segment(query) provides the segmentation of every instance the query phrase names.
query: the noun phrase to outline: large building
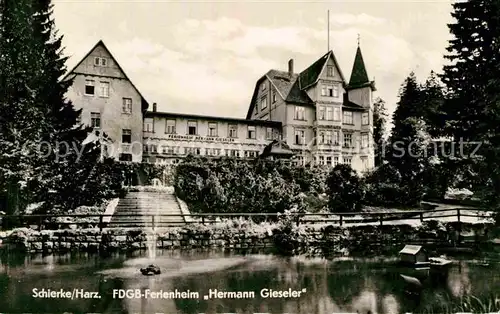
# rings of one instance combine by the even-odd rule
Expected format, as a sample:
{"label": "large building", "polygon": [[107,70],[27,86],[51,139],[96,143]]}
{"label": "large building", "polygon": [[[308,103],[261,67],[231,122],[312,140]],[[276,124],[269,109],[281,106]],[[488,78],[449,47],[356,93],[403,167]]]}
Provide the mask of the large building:
{"label": "large building", "polygon": [[68,92],[68,97],[77,109],[82,109],[81,122],[100,130],[112,140],[106,147],[105,154],[123,161],[169,163],[175,163],[181,158],[190,154],[209,156],[229,156],[237,158],[254,158],[260,156],[264,148],[277,141],[290,148],[294,154],[293,160],[302,164],[316,164],[332,166],[338,163],[350,163],[355,170],[363,171],[373,167],[374,157],[372,140],[373,128],[373,110],[372,93],[375,89],[373,81],[369,81],[359,46],[356,54],[351,78],[347,84],[332,50],[300,73],[294,73],[293,60],[288,62],[288,71],[270,70],[257,81],[247,116],[243,119],[162,112],[158,112],[156,104],[150,105],[130,80],[103,42],[99,41],[66,77],[75,79]]}
{"label": "large building", "polygon": [[246,119],[282,122],[282,136],[295,153],[298,163],[312,163],[330,166],[340,163],[347,163],[357,170],[366,170],[374,167],[373,130],[373,108],[372,93],[375,89],[374,82],[369,80],[360,48],[358,47],[350,80],[347,84],[334,54],[330,51],[300,73],[294,73],[293,60],[288,62],[288,71],[270,70],[257,81]]}

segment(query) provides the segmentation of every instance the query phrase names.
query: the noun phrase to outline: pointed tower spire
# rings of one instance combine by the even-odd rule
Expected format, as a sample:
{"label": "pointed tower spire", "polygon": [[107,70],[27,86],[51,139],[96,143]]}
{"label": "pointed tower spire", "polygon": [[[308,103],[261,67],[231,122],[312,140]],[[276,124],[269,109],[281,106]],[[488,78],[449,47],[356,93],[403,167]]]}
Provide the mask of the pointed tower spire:
{"label": "pointed tower spire", "polygon": [[370,83],[361,51],[360,46],[360,37],[358,33],[358,45],[356,54],[352,70],[350,79],[349,84],[350,87],[355,87]]}

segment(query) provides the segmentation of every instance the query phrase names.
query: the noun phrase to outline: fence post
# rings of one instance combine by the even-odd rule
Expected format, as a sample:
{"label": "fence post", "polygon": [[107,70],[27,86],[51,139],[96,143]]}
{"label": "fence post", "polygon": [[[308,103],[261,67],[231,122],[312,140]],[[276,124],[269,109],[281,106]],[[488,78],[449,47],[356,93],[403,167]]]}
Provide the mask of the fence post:
{"label": "fence post", "polygon": [[103,226],[103,215],[100,215],[99,218],[99,228],[100,232],[102,232]]}
{"label": "fence post", "polygon": [[458,235],[457,244],[460,245],[461,241],[461,221],[460,212],[460,208],[457,208],[457,223]]}
{"label": "fence post", "polygon": [[41,231],[43,226],[42,227],[43,222],[42,221],[43,219],[40,215],[39,220],[39,231]]}
{"label": "fence post", "polygon": [[423,222],[424,220],[423,216],[423,212],[420,212],[420,221]]}
{"label": "fence post", "polygon": [[383,215],[381,215],[379,216],[380,222],[380,226],[384,225],[383,224]]}
{"label": "fence post", "polygon": [[342,226],[343,224],[343,215],[340,215],[339,218],[340,218],[339,221],[339,225]]}
{"label": "fence post", "polygon": [[205,216],[202,216],[202,224],[205,225]]}
{"label": "fence post", "polygon": [[150,216],[152,217],[152,228],[154,231],[155,227],[155,216],[154,215]]}

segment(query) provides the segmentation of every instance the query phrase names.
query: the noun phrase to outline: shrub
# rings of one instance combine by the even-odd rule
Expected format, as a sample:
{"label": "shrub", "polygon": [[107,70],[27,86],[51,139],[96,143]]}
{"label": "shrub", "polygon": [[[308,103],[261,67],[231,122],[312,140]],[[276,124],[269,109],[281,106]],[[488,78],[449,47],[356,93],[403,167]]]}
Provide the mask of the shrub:
{"label": "shrub", "polygon": [[329,196],[329,207],[331,211],[338,212],[345,212],[359,210],[361,209],[362,202],[364,195],[363,183],[355,171],[348,165],[339,164],[329,174],[327,183]]}
{"label": "shrub", "polygon": [[296,173],[293,167],[278,161],[274,162],[262,160],[246,161],[224,158],[218,160],[196,157],[189,157],[177,166],[176,172],[175,189],[178,196],[188,204],[193,212],[237,212],[260,213],[272,213],[281,212],[292,207],[299,202],[299,195],[301,188],[295,181]]}

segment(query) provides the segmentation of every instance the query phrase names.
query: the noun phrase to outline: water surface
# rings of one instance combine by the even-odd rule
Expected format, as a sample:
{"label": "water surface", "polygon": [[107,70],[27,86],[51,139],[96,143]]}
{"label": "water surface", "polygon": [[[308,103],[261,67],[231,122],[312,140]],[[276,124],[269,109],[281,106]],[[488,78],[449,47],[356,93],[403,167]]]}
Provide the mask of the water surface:
{"label": "water surface", "polygon": [[[446,279],[432,285],[426,286],[420,298],[405,294],[405,287],[399,276],[405,270],[392,266],[392,260],[344,259],[325,260],[300,257],[283,257],[267,254],[248,254],[213,251],[158,251],[155,259],[151,261],[146,252],[133,255],[115,255],[104,258],[96,255],[26,256],[14,254],[0,256],[0,310],[4,313],[133,313],[277,313],[329,314],[335,312],[384,313],[421,312],[466,295],[482,296],[500,290],[500,263],[494,260],[487,262],[457,260]],[[34,288],[52,290],[97,292],[100,298],[65,298],[35,298],[33,292]],[[140,293],[151,292],[184,292],[190,297],[174,299],[119,298],[118,288]],[[278,291],[301,291],[299,297],[285,298],[263,298],[259,292],[263,289]],[[215,289],[219,292],[253,292],[256,297],[236,298],[213,298]],[[153,262],[161,267],[162,275],[147,277],[139,273],[139,268]],[[212,290],[212,298],[204,299]]]}

